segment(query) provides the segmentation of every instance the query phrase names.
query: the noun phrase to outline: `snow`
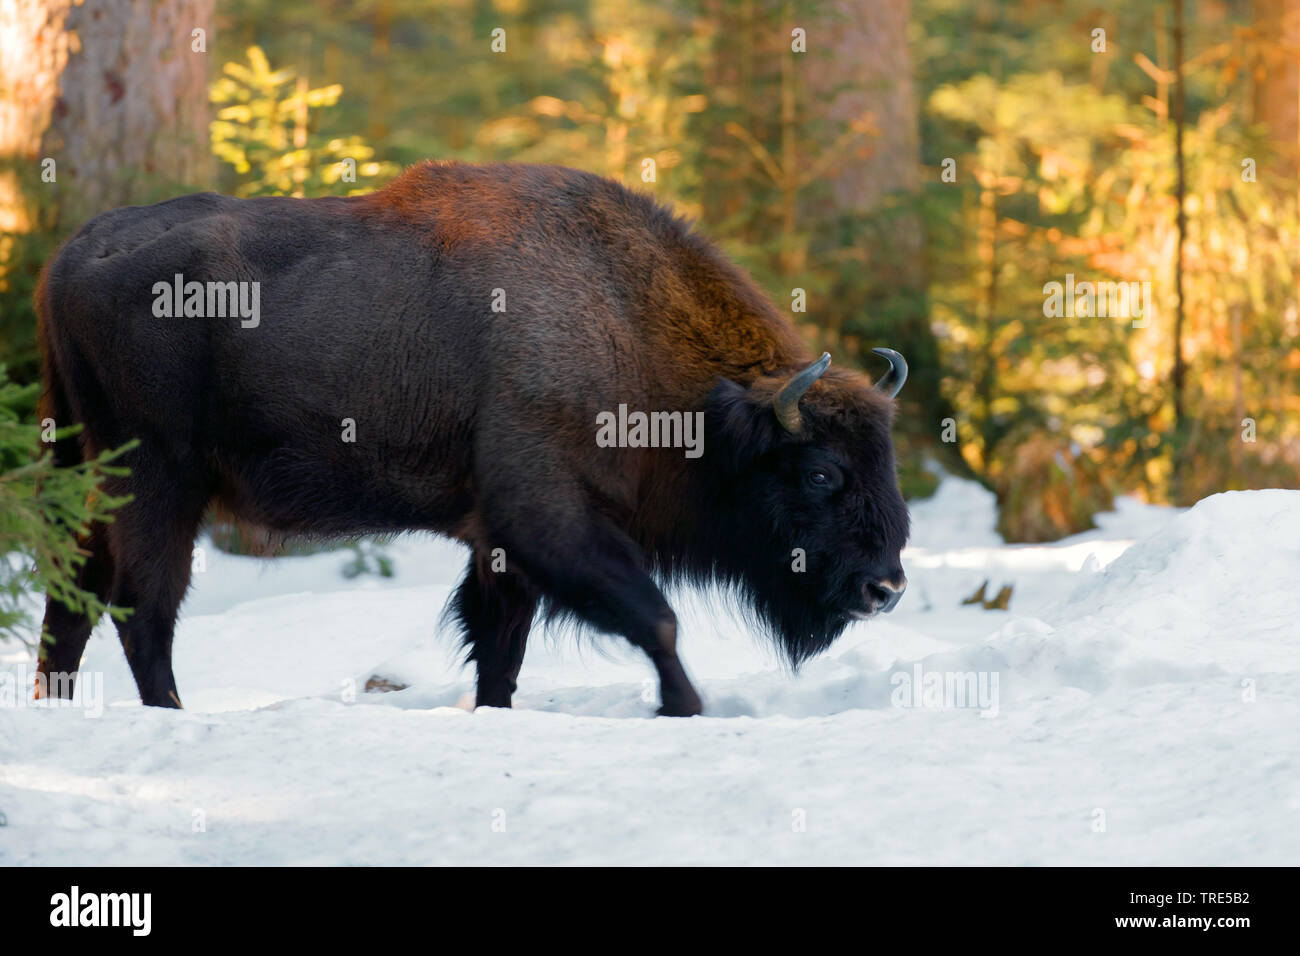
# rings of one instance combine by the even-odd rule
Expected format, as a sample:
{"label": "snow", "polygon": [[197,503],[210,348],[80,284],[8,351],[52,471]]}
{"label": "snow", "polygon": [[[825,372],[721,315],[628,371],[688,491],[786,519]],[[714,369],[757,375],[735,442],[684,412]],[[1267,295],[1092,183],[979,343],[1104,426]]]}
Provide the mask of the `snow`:
{"label": "snow", "polygon": [[[0,864],[1292,864],[1300,855],[1300,755],[1300,491],[1259,491],[1218,494],[1183,512],[1121,499],[1095,530],[1050,545],[1008,546],[996,536],[993,497],[977,485],[946,476],[934,498],[914,506],[908,594],[890,617],[855,625],[829,652],[794,675],[710,595],[676,593],[683,657],[707,704],[704,718],[651,720],[657,693],[649,665],[615,639],[534,634],[512,711],[467,711],[474,679],[440,613],[465,561],[459,545],[410,537],[391,545],[398,573],[392,580],[342,578],[340,553],[262,562],[208,549],[176,632],[176,672],[186,711],[141,708],[112,626],[100,625],[89,643],[76,705],[26,701],[31,664],[20,646],[0,646]],[[1015,585],[1009,613],[959,603],[987,579],[989,593]],[[407,690],[367,694],[365,681],[377,675]]]}

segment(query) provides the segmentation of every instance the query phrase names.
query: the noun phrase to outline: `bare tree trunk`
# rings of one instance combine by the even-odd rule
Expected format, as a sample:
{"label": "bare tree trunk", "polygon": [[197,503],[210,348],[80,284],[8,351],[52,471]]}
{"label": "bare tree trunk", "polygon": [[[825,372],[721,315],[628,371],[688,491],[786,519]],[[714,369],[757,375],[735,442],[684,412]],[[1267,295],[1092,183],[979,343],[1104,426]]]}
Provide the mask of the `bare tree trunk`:
{"label": "bare tree trunk", "polygon": [[[869,139],[870,153],[834,167],[829,177],[835,204],[843,210],[873,211],[889,193],[914,190],[919,183],[919,137],[918,112],[907,33],[910,14],[910,0],[836,0],[822,5],[809,42],[830,45],[832,56],[819,62],[825,67],[810,76],[810,99],[816,103],[830,97],[826,117],[838,127],[847,126],[865,113],[870,113],[881,135]],[[913,222],[908,241],[919,249],[921,231]]]}
{"label": "bare tree trunk", "polygon": [[[1183,343],[1185,316],[1184,250],[1187,230],[1186,205],[1186,177],[1184,148],[1185,110],[1184,0],[1174,0],[1173,9],[1174,18],[1173,29],[1175,70],[1177,75],[1174,91],[1173,116],[1175,132],[1177,223],[1177,237],[1175,266],[1176,310],[1173,338],[1173,365],[1171,382],[1176,436],[1181,439],[1184,433],[1184,391],[1186,371]],[[1173,458],[1173,486],[1177,493],[1183,455],[1181,447],[1175,447]]]}
{"label": "bare tree trunk", "polygon": [[[393,21],[393,12],[390,0],[379,0],[374,10],[374,37],[370,53],[377,66],[378,82],[367,131],[367,138],[373,142],[381,142],[387,138],[389,131],[388,121],[391,114],[391,82],[386,62],[390,52]],[[483,40],[476,36],[476,40]]]}
{"label": "bare tree trunk", "polygon": [[27,382],[37,376],[32,294],[41,266],[63,237],[92,215],[121,205],[154,201],[207,184],[212,180],[208,140],[207,53],[196,51],[195,29],[204,29],[203,45],[210,50],[213,0],[0,0],[0,349],[16,379]]}
{"label": "bare tree trunk", "polygon": [[[34,228],[67,228],[89,215],[131,202],[160,196],[178,185],[201,185],[210,179],[211,164],[208,147],[207,52],[194,52],[193,30],[202,29],[210,46],[213,0],[0,0],[0,72],[6,80],[0,95],[0,226],[22,233]],[[54,182],[41,180],[42,160],[53,159]]]}
{"label": "bare tree trunk", "polygon": [[[877,133],[860,140],[866,151],[837,164],[828,171],[831,199],[837,213],[856,217],[877,214],[897,197],[913,194],[921,180],[919,114],[908,35],[911,0],[832,0],[800,9],[810,22],[809,43],[830,45],[830,55],[810,64],[808,102],[826,103],[826,115],[835,128],[848,127],[868,115]],[[923,227],[918,215],[895,209],[871,237],[863,236],[858,245],[875,291],[867,312],[892,316],[888,342],[861,340],[859,361],[871,368],[878,362],[868,349],[885,344],[903,351],[913,370],[902,398],[920,434],[937,434],[942,420],[955,414],[942,393],[941,361],[926,302],[926,276]],[[954,451],[954,446],[939,446],[944,451]],[[955,457],[949,465],[962,464]]]}
{"label": "bare tree trunk", "polygon": [[987,469],[992,458],[994,431],[992,409],[996,376],[997,359],[993,351],[998,325],[998,289],[999,267],[997,256],[998,215],[995,174],[985,174],[981,183],[977,256],[984,279],[984,300],[980,309],[981,335],[983,346],[976,387],[978,410],[983,426],[981,432],[981,467]]}
{"label": "bare tree trunk", "polygon": [[[806,248],[801,244],[796,245],[796,233],[798,218],[798,197],[801,183],[796,145],[797,130],[796,97],[793,55],[782,55],[781,62],[781,168],[785,175],[780,186],[782,197],[782,236],[780,258],[782,268],[786,275],[798,275],[806,264]],[[783,7],[785,23],[791,21],[791,5],[787,2]]]}
{"label": "bare tree trunk", "polygon": [[1232,367],[1234,415],[1233,432],[1236,437],[1231,444],[1231,456],[1233,471],[1234,487],[1239,488],[1251,487],[1246,481],[1243,444],[1240,434],[1246,414],[1245,405],[1242,345],[1243,334],[1242,330],[1243,318],[1246,307],[1243,302],[1234,302],[1230,307],[1229,314],[1232,349]]}
{"label": "bare tree trunk", "polygon": [[1260,41],[1255,73],[1254,118],[1268,130],[1271,143],[1277,149],[1283,174],[1295,177],[1300,169],[1300,0],[1254,0],[1254,18]]}

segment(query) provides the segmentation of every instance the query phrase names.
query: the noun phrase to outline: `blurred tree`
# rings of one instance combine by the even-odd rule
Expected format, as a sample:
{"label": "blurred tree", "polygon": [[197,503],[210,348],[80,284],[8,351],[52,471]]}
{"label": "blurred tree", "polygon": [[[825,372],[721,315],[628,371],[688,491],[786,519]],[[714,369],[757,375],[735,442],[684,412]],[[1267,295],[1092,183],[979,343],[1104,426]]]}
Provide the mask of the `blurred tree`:
{"label": "blurred tree", "polygon": [[[1300,420],[1297,416],[1296,225],[1295,181],[1279,169],[1268,128],[1253,131],[1249,71],[1257,65],[1258,31],[1217,3],[1189,4],[1181,85],[1170,4],[1135,3],[1049,23],[1033,7],[958,7],[947,0],[923,0],[932,30],[921,45],[922,78],[931,89],[923,116],[929,162],[955,159],[955,179],[930,185],[927,204],[931,291],[964,452],[976,473],[998,491],[1006,533],[1036,537],[1078,530],[1105,495],[1092,493],[1097,484],[1187,504],[1223,487],[1295,486],[1300,469]],[[1149,315],[1136,321],[1087,313],[1044,315],[1044,284],[1069,274],[1084,282],[1150,282]],[[1185,216],[1180,284],[1177,94],[1185,96],[1183,136]],[[1184,355],[1183,428],[1174,417],[1174,355]],[[979,62],[951,37],[968,35],[994,62]],[[1006,78],[1000,63],[1021,67]],[[1184,329],[1175,330],[1181,303]]]}
{"label": "blurred tree", "polygon": [[374,151],[357,136],[331,138],[325,141],[311,129],[315,110],[335,105],[344,88],[338,84],[312,89],[306,78],[289,69],[273,70],[262,50],[254,45],[247,52],[247,63],[227,62],[211,88],[211,101],[219,108],[211,126],[213,153],[231,167],[238,180],[234,190],[240,196],[273,195],[321,195],[336,190],[349,194],[367,192],[399,171],[395,163],[373,161]]}
{"label": "blurred tree", "polygon": [[[1063,460],[1076,460],[1078,448],[1097,444],[1098,401],[1123,381],[1128,360],[1123,345],[1129,324],[1124,318],[1103,319],[1074,312],[1050,316],[1045,308],[1045,282],[1088,271],[1091,259],[1114,240],[1085,235],[1089,191],[1106,167],[1133,144],[1126,132],[1127,108],[1121,98],[1100,95],[1090,84],[1072,84],[1052,73],[1015,76],[1002,83],[983,75],[937,90],[928,102],[931,113],[978,130],[972,149],[954,155],[956,182],[936,186],[961,197],[953,245],[957,250],[934,275],[934,315],[944,336],[949,395],[962,413],[956,427],[963,453],[973,470],[995,485],[1013,450],[1034,430],[1050,429]],[[1066,130],[1055,119],[1060,109],[1068,109],[1077,120]],[[1082,529],[1071,524],[1060,533]]]}

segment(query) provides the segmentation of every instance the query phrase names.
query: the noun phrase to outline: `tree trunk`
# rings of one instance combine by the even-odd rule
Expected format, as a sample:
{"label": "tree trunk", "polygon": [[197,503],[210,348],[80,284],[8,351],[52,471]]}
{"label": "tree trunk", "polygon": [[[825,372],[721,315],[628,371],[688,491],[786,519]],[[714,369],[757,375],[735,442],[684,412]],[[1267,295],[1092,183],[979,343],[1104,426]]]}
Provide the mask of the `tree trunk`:
{"label": "tree trunk", "polygon": [[1177,239],[1175,253],[1176,308],[1173,335],[1173,358],[1171,382],[1175,438],[1171,479],[1174,500],[1179,502],[1182,473],[1185,461],[1190,459],[1182,446],[1186,437],[1185,400],[1186,365],[1183,344],[1186,311],[1184,271],[1187,228],[1186,203],[1186,164],[1184,146],[1186,115],[1185,95],[1184,0],[1173,0],[1174,67],[1177,76],[1174,88],[1173,116],[1175,139],[1176,187],[1176,221]]}
{"label": "tree trunk", "polygon": [[[911,0],[838,0],[809,8],[818,11],[809,32],[809,43],[828,44],[831,56],[814,61],[817,69],[809,75],[809,102],[827,102],[826,117],[839,130],[869,112],[880,134],[866,139],[870,152],[834,166],[828,178],[836,207],[860,213],[875,210],[890,193],[915,190],[919,183],[919,146],[918,113],[907,34]],[[913,251],[920,248],[920,227],[913,221],[905,238]],[[920,281],[919,259],[910,265],[916,281]]]}
{"label": "tree trunk", "polygon": [[1277,150],[1282,174],[1295,177],[1300,169],[1300,0],[1255,0],[1254,16],[1260,44],[1255,73],[1254,118],[1267,129],[1271,145]]}
{"label": "tree trunk", "polygon": [[[836,133],[868,113],[877,133],[860,140],[866,150],[832,166],[827,177],[836,214],[857,218],[881,213],[897,197],[913,194],[921,182],[919,114],[908,36],[911,0],[837,0],[808,7],[809,43],[829,44],[831,54],[810,63],[808,102],[826,104],[826,115]],[[879,325],[881,317],[888,316],[888,341],[875,341],[870,331],[859,343],[859,361],[868,369],[880,364],[869,348],[882,345],[899,349],[912,367],[907,387],[902,394],[911,431],[932,437],[940,433],[942,420],[955,414],[941,392],[940,352],[931,325],[927,300],[923,229],[918,215],[897,208],[855,242],[875,291],[861,319],[867,331]],[[962,462],[953,454],[947,464],[960,467]],[[955,451],[956,446],[941,446],[942,450]]]}
{"label": "tree trunk", "polygon": [[[0,71],[6,79],[0,107],[0,225],[21,233],[33,228],[68,229],[87,216],[125,204],[157,198],[178,188],[205,185],[212,175],[208,146],[207,53],[192,51],[192,30],[203,29],[210,47],[213,0],[0,0]],[[54,159],[55,182],[42,182],[40,175],[42,159]]]}
{"label": "tree trunk", "polygon": [[36,374],[32,292],[42,264],[65,236],[91,215],[126,204],[149,202],[210,184],[212,168],[208,142],[207,53],[195,51],[192,30],[203,29],[210,50],[213,0],[0,0],[0,348],[17,380],[32,380]]}
{"label": "tree trunk", "polygon": [[1234,439],[1230,444],[1233,475],[1232,488],[1239,489],[1251,487],[1245,475],[1244,444],[1239,431],[1245,427],[1243,423],[1246,417],[1243,364],[1243,315],[1247,306],[1242,302],[1234,302],[1230,307],[1229,314],[1232,354],[1231,358],[1234,417],[1233,427]]}

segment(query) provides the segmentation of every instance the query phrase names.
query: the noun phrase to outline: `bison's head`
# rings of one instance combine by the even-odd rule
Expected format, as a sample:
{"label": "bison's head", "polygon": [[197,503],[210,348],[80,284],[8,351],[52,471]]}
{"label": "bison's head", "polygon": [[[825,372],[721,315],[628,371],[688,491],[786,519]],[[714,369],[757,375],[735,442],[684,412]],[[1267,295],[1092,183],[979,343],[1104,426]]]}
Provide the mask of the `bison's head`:
{"label": "bison's head", "polygon": [[876,349],[892,366],[876,384],[852,371],[829,370],[829,354],[805,369],[759,379],[747,387],[725,379],[710,393],[707,430],[714,492],[711,507],[718,532],[711,549],[714,572],[744,592],[770,632],[795,665],[827,647],[850,622],[893,610],[907,585],[899,557],[909,532],[908,512],[898,487],[890,432],[894,400],[907,375],[907,365],[897,351]]}

